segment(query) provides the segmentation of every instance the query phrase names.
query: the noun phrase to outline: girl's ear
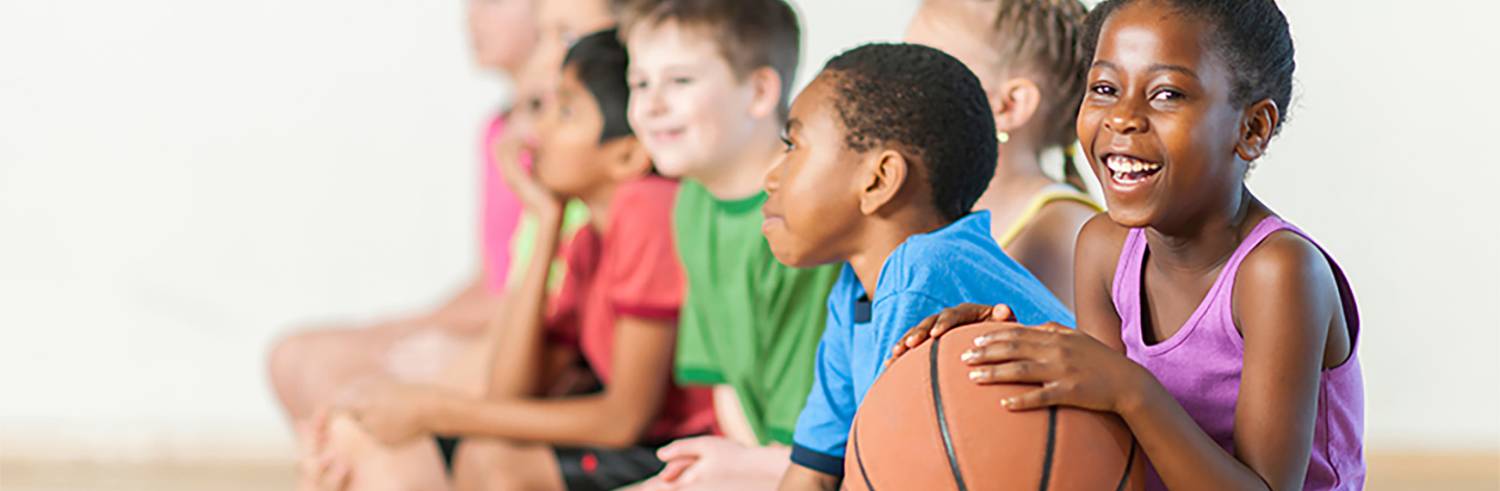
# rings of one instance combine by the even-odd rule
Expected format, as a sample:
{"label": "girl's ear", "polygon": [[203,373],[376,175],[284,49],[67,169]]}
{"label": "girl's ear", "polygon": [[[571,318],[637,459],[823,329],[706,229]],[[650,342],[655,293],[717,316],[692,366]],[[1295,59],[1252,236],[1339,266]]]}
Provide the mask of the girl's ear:
{"label": "girl's ear", "polygon": [[1039,86],[1030,79],[1017,77],[1007,80],[994,90],[989,92],[989,100],[998,131],[1013,132],[1027,124],[1038,112],[1041,102],[1041,92]]}
{"label": "girl's ear", "polygon": [[754,92],[750,107],[750,115],[754,118],[764,118],[774,115],[779,108],[781,101],[782,88],[784,84],[775,70],[769,67],[761,67],[750,74],[747,81]]}
{"label": "girl's ear", "polygon": [[1238,138],[1235,148],[1236,154],[1246,162],[1253,162],[1263,156],[1279,122],[1279,109],[1271,99],[1265,99],[1251,105],[1246,111],[1240,123]]}
{"label": "girl's ear", "polygon": [[868,216],[876,214],[884,207],[895,200],[904,186],[910,175],[910,162],[897,151],[886,149],[875,154],[866,166],[867,170],[860,192],[860,212]]}

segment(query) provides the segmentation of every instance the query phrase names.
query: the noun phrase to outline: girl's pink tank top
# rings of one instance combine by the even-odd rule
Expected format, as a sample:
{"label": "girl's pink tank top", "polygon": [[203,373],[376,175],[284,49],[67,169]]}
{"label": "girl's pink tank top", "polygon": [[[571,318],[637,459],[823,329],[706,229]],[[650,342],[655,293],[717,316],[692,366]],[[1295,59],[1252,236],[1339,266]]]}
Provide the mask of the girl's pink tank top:
{"label": "girl's pink tank top", "polygon": [[[1142,268],[1147,254],[1147,242],[1143,229],[1131,229],[1122,250],[1111,292],[1121,322],[1122,338],[1129,358],[1148,369],[1176,399],[1204,431],[1228,452],[1234,453],[1234,421],[1244,358],[1243,339],[1233,320],[1233,290],[1238,269],[1247,255],[1270,234],[1285,230],[1312,241],[1305,233],[1274,215],[1263,219],[1237,248],[1200,305],[1176,334],[1149,346],[1143,341],[1141,315]],[[1362,453],[1363,415],[1363,383],[1357,352],[1359,318],[1352,290],[1340,267],[1323,251],[1335,275],[1351,337],[1351,354],[1345,363],[1321,372],[1312,450],[1304,485],[1305,490],[1362,490],[1366,469]],[[1165,489],[1153,469],[1149,474],[1148,489]]]}

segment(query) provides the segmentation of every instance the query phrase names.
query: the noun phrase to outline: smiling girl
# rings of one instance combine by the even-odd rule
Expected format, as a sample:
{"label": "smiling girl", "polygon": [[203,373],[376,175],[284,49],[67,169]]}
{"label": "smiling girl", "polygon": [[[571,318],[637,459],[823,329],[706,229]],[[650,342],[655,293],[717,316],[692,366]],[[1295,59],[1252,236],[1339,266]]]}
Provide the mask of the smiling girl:
{"label": "smiling girl", "polygon": [[[1360,323],[1352,292],[1339,266],[1307,235],[1277,215],[1245,186],[1245,175],[1281,128],[1290,100],[1295,54],[1285,17],[1272,0],[1110,0],[1091,13],[1091,38],[1097,41],[1077,127],[1086,154],[1103,184],[1110,211],[1086,224],[1079,239],[1076,286],[1079,332],[1055,326],[1025,327],[997,317],[963,359],[975,366],[971,376],[977,383],[1037,383],[1042,387],[1006,402],[1011,411],[1065,405],[1117,413],[1129,425],[1153,465],[1152,489],[1360,489],[1366,472],[1362,454],[1363,382],[1356,351]],[[997,316],[989,307],[966,305],[924,322],[902,343],[906,348],[950,327]]]}

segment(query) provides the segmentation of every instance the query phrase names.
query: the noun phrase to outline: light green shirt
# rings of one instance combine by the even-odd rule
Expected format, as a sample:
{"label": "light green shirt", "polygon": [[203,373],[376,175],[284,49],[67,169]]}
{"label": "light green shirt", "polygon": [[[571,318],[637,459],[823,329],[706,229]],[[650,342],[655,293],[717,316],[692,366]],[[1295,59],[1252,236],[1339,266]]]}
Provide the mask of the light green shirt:
{"label": "light green shirt", "polygon": [[840,270],[835,265],[795,270],[776,261],[761,231],[764,192],[743,200],[719,201],[698,183],[682,181],[674,207],[674,237],[687,279],[687,295],[681,309],[675,370],[678,383],[704,385],[727,384],[735,389],[747,419],[761,444],[791,444],[796,422],[812,384],[817,346],[824,328],[826,298]]}

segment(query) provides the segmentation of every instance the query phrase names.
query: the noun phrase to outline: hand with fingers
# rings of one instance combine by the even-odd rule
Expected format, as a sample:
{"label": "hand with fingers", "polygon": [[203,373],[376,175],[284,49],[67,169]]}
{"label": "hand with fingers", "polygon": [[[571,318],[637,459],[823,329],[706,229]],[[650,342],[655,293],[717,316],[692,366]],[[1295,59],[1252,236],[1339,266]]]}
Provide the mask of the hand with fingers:
{"label": "hand with fingers", "polygon": [[544,217],[561,214],[565,202],[559,196],[540,182],[534,174],[522,164],[525,159],[535,154],[536,145],[528,142],[528,138],[517,131],[505,134],[495,142],[493,148],[495,164],[500,175],[507,186],[522,203],[524,208],[530,212],[540,214]]}
{"label": "hand with fingers", "polygon": [[775,484],[788,463],[787,451],[772,448],[750,447],[727,438],[716,436],[705,436],[679,440],[658,450],[657,455],[667,466],[655,477],[646,482],[640,489],[655,491],[707,489],[764,489]]}
{"label": "hand with fingers", "polygon": [[1053,323],[1036,326],[1025,326],[1013,321],[986,323],[990,331],[974,339],[975,346],[962,353],[960,358],[972,368],[968,377],[977,384],[1019,383],[1038,384],[1042,387],[1002,401],[1004,406],[1012,410],[1026,410],[1061,405],[1118,413],[1144,391],[1140,390],[1151,376],[1146,370],[1125,356],[1083,332]]}
{"label": "hand with fingers", "polygon": [[951,330],[961,326],[983,322],[991,322],[1014,321],[1014,316],[1010,308],[1005,305],[992,306],[968,303],[946,309],[938,314],[930,316],[907,331],[892,349],[892,353],[884,364],[888,366],[906,352],[919,346],[929,339],[934,339]]}
{"label": "hand with fingers", "polygon": [[403,384],[381,380],[372,380],[357,384],[339,398],[335,408],[346,414],[377,440],[386,445],[394,445],[405,442],[428,433],[428,429],[423,425],[423,419],[429,403],[436,397],[436,391],[422,386]]}

